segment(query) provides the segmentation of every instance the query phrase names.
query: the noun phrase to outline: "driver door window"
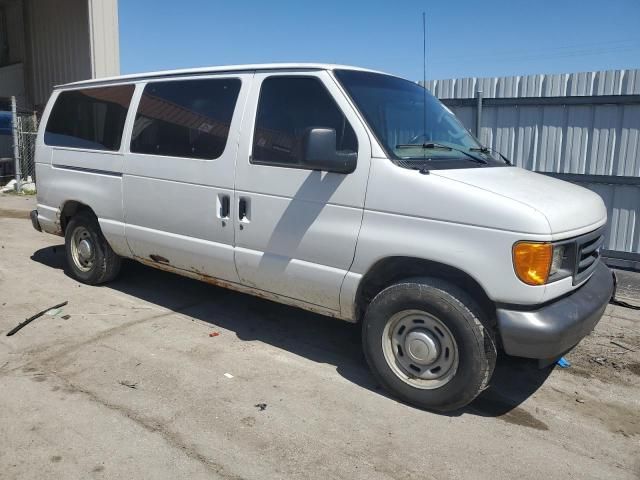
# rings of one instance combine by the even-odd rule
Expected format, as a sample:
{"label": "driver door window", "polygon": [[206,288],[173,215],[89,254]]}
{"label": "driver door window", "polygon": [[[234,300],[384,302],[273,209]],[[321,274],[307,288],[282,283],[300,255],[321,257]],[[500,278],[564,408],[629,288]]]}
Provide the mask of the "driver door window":
{"label": "driver door window", "polygon": [[271,165],[298,168],[306,168],[302,153],[303,139],[305,132],[312,128],[328,128],[336,131],[336,151],[343,153],[358,153],[358,143],[354,130],[327,90],[318,79],[311,77],[292,77],[278,76],[265,79],[262,85],[258,105],[253,142],[253,153],[251,162],[256,164]]}

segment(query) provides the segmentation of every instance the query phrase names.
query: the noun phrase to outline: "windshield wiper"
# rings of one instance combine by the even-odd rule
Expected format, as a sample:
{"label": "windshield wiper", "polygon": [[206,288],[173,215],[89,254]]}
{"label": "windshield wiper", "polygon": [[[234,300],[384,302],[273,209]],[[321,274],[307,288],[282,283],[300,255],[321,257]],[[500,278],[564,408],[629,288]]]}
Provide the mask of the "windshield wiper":
{"label": "windshield wiper", "polygon": [[505,156],[500,152],[494,149],[491,149],[487,147],[483,146],[481,147],[474,147],[469,149],[470,151],[475,152],[479,152],[484,154],[488,154],[492,151],[493,151],[498,154],[507,165],[513,165],[511,161]]}
{"label": "windshield wiper", "polygon": [[448,146],[436,143],[418,143],[414,144],[402,144],[396,145],[396,149],[407,148],[414,148],[419,147],[425,149],[435,149],[446,150],[450,151],[454,149]]}
{"label": "windshield wiper", "polygon": [[420,144],[402,144],[396,145],[396,149],[411,148],[419,148],[435,150],[440,150],[455,151],[463,154],[473,161],[477,163],[484,164],[489,164],[486,160],[475,156],[463,149],[456,148],[449,146],[437,143],[424,143]]}

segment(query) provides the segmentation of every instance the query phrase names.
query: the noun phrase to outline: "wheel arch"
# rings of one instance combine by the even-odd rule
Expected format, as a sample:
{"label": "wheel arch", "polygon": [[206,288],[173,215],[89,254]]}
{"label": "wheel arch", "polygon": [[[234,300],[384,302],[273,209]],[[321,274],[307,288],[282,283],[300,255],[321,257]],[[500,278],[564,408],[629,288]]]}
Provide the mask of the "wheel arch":
{"label": "wheel arch", "polygon": [[86,204],[76,200],[66,200],[60,209],[60,226],[63,236],[67,226],[70,219],[74,216],[82,211],[85,211],[97,217],[95,213],[91,207]]}
{"label": "wheel arch", "polygon": [[360,321],[369,302],[381,291],[390,285],[403,280],[423,276],[427,276],[446,280],[464,290],[476,301],[491,324],[495,324],[495,305],[479,282],[468,273],[458,268],[439,262],[415,257],[397,256],[383,258],[378,261],[368,270],[359,283],[356,293],[355,312],[356,321]]}

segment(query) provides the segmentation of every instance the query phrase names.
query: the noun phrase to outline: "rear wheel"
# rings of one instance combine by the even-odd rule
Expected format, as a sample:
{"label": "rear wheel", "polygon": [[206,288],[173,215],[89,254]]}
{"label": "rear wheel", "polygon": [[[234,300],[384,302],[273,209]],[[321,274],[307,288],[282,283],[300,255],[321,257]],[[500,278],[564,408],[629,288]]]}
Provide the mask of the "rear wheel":
{"label": "rear wheel", "polygon": [[82,211],[73,217],[69,222],[65,231],[65,246],[67,262],[67,270],[72,277],[81,282],[92,285],[103,283],[114,279],[119,272],[121,265],[121,259],[111,248],[101,232],[97,219],[94,215],[86,211]]}
{"label": "rear wheel", "polygon": [[367,308],[363,323],[363,347],[368,363],[381,384],[394,395],[406,402],[419,407],[437,411],[451,411],[467,405],[487,386],[494,369],[496,357],[495,343],[490,329],[485,327],[482,313],[472,298],[459,288],[447,282],[433,278],[421,278],[399,283],[386,288],[375,297]]}

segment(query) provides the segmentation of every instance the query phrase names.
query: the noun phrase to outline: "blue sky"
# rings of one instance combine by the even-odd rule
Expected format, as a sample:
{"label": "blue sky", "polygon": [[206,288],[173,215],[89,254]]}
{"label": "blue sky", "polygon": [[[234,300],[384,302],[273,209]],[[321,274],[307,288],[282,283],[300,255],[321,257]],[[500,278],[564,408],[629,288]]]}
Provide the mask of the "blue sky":
{"label": "blue sky", "polygon": [[414,80],[422,78],[422,11],[427,11],[427,77],[434,78],[552,73],[640,67],[640,0],[497,0],[493,1],[461,0],[424,1],[392,0],[325,0],[321,2],[257,0],[119,0],[121,72],[127,73],[197,66],[288,61],[312,61],[349,64],[378,69]]}

